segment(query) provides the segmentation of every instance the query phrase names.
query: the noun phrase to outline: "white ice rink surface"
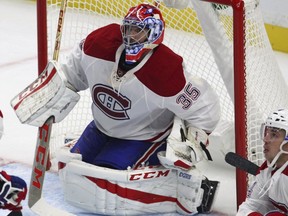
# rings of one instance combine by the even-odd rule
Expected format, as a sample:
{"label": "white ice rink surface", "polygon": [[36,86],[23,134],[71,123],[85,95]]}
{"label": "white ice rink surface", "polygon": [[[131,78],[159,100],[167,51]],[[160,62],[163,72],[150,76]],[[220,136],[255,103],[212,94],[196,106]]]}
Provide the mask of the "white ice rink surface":
{"label": "white ice rink surface", "polygon": [[[36,78],[37,74],[37,44],[36,39],[37,35],[36,30],[36,6],[35,2],[26,0],[0,0],[0,39],[1,43],[0,50],[0,108],[4,115],[4,134],[0,142],[0,165],[3,164],[2,168],[11,174],[21,176],[29,185],[31,170],[31,166],[34,156],[34,152],[36,141],[37,128],[25,125],[21,125],[15,114],[10,106],[10,100]],[[216,163],[204,164],[201,166],[208,178],[220,181],[220,186],[213,209],[212,216],[236,215],[236,205],[235,178],[234,169],[224,163],[223,155],[219,152],[213,152]],[[56,173],[52,173],[48,172],[45,177],[44,194],[50,204],[54,205],[78,215],[91,215],[84,212],[65,203],[58,178]],[[288,55],[280,52],[275,52],[276,57],[284,76],[284,79],[288,80]],[[34,215],[27,206],[27,199],[24,204],[23,215],[30,216]],[[8,215],[8,211],[0,210],[0,216]],[[6,164],[8,161],[17,162],[15,163]],[[176,214],[166,214],[171,216]]]}

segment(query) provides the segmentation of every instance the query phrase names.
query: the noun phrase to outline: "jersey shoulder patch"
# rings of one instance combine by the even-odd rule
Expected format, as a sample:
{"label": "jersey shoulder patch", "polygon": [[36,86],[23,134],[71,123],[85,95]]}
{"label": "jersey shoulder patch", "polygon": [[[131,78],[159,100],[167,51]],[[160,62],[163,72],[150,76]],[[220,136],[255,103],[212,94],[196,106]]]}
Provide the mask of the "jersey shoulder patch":
{"label": "jersey shoulder patch", "polygon": [[183,64],[183,58],[175,53],[169,48],[163,44],[160,44],[155,50],[151,57],[141,69],[135,73],[135,76],[148,88],[155,93],[161,96],[166,97],[174,96],[175,95],[184,88],[186,81],[184,74]]}
{"label": "jersey shoulder patch", "polygon": [[122,43],[122,35],[120,29],[120,25],[116,24],[112,24],[105,26],[94,31],[89,34],[86,38],[84,44],[83,50],[85,54],[93,57],[109,61],[115,61],[115,54],[117,50]]}

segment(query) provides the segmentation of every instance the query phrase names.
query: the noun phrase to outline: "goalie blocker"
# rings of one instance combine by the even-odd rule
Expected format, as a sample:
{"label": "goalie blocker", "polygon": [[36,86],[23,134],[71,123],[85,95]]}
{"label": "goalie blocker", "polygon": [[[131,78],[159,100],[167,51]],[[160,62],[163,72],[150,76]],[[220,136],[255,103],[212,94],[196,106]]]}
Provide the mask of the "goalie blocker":
{"label": "goalie blocker", "polygon": [[59,176],[63,186],[65,200],[69,203],[84,210],[98,214],[113,215],[141,215],[145,214],[177,212],[184,215],[193,215],[197,213],[205,213],[210,212],[218,183],[217,181],[210,181],[195,169],[191,169],[188,171],[184,171],[164,168],[163,166],[145,167],[135,170],[128,169],[126,170],[118,170],[96,166],[83,162],[80,154],[71,153],[68,147],[64,147],[57,152],[57,158],[59,162]]}
{"label": "goalie blocker", "polygon": [[20,121],[23,123],[39,127],[41,127],[50,116],[54,116],[54,121],[59,122],[64,119],[73,108],[79,100],[80,98],[79,94],[75,92],[77,91],[68,83],[64,74],[57,65],[56,61],[50,61],[47,65],[43,72],[38,76],[38,78],[11,100],[11,105]]}

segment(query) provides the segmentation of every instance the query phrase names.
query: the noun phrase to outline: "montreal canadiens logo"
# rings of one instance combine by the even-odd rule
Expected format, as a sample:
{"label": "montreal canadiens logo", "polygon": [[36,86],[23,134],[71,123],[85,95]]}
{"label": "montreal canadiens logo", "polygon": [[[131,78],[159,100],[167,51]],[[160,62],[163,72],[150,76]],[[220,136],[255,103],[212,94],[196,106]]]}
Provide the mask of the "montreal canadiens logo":
{"label": "montreal canadiens logo", "polygon": [[126,97],[125,97],[112,89],[111,87],[100,84],[96,84],[93,88],[92,91],[93,103],[107,116],[113,119],[118,120],[125,120],[130,119],[127,113],[127,112],[131,107],[131,101]]}

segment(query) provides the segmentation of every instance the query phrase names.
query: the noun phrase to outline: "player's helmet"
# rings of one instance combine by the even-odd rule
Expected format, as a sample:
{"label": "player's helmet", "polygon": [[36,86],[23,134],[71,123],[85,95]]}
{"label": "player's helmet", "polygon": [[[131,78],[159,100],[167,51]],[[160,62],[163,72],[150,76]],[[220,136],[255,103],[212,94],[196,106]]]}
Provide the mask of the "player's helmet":
{"label": "player's helmet", "polygon": [[263,125],[262,127],[263,129],[262,131],[264,132],[265,127],[271,127],[279,129],[281,129],[285,130],[285,139],[288,143],[288,110],[284,109],[280,109],[276,111],[275,111],[271,114],[268,117],[266,121]]}
{"label": "player's helmet", "polygon": [[144,3],[137,6],[130,8],[128,12],[125,16],[122,23],[121,30],[123,38],[123,42],[125,46],[126,56],[126,63],[133,63],[139,61],[143,56],[146,53],[150,50],[153,49],[162,43],[164,36],[164,32],[165,24],[161,13],[159,9],[155,6],[148,4]]}
{"label": "player's helmet", "polygon": [[266,122],[261,125],[261,138],[264,139],[266,129],[268,127],[279,130],[283,129],[285,132],[285,137],[280,146],[279,152],[278,153],[273,160],[270,165],[271,166],[273,166],[279,157],[282,153],[288,154],[288,152],[283,150],[283,146],[288,143],[288,110],[286,109],[278,109],[278,110],[269,115],[266,121]]}

